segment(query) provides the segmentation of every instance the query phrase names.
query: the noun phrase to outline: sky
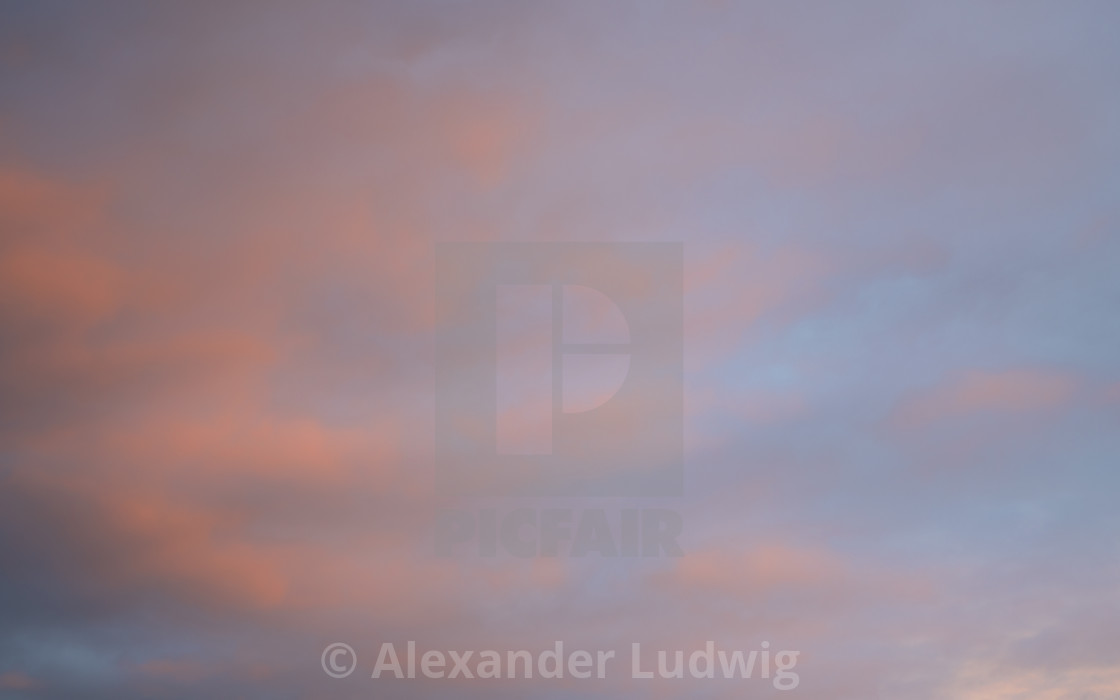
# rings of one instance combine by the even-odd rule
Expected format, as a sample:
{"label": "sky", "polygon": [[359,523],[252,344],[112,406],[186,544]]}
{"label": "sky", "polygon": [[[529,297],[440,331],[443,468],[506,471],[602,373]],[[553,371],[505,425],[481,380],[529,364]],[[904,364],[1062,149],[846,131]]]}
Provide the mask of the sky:
{"label": "sky", "polygon": [[[838,700],[1104,700],[1120,697],[1120,262],[1120,6],[1106,2],[458,2],[36,3],[0,1],[0,698],[528,698],[826,697]],[[433,342],[445,324],[433,251],[444,242],[678,242],[683,252],[683,494],[671,498],[534,499],[531,508],[668,509],[682,517],[681,557],[436,555],[432,529],[449,507],[478,506],[446,493],[435,433],[437,378],[470,372],[476,357],[443,366]],[[412,641],[423,649],[618,649],[620,663],[606,679],[371,679],[380,644]],[[798,687],[780,691],[768,679],[631,679],[629,647],[692,652],[711,640],[721,649],[797,650]],[[358,670],[342,680],[325,673],[323,649],[339,641],[354,649]]]}

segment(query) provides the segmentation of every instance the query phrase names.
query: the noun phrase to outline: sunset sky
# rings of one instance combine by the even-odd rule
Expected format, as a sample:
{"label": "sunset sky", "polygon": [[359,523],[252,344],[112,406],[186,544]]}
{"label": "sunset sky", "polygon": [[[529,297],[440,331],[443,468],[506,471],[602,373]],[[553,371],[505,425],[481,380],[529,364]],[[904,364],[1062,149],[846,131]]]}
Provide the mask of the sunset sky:
{"label": "sunset sky", "polygon": [[[1120,3],[1103,2],[397,2],[41,2],[0,0],[0,699],[664,698],[858,700],[1106,700],[1120,697]],[[670,508],[683,517],[682,557],[436,557],[432,525],[452,506],[434,446],[437,308],[434,247],[446,242],[682,242],[684,261],[684,495],[673,499],[536,499],[533,508]],[[621,663],[605,680],[371,680],[379,645],[411,641],[429,649],[619,649]],[[799,687],[780,692],[767,680],[630,679],[627,657],[632,641],[652,650],[700,650],[709,639],[722,649],[798,649]],[[341,680],[324,674],[320,654],[335,641],[356,649],[357,672]],[[443,368],[456,377],[473,359]]]}

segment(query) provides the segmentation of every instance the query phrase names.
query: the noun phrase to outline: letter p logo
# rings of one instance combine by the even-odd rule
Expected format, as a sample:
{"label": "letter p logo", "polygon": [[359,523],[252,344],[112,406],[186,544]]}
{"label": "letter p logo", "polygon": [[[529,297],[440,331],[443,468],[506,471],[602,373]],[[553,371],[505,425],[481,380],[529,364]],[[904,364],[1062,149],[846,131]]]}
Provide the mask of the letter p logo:
{"label": "letter p logo", "polygon": [[446,468],[446,483],[457,491],[488,495],[672,496],[680,494],[683,438],[682,335],[682,246],[663,243],[449,243],[436,246],[437,352],[436,452],[440,467]]}

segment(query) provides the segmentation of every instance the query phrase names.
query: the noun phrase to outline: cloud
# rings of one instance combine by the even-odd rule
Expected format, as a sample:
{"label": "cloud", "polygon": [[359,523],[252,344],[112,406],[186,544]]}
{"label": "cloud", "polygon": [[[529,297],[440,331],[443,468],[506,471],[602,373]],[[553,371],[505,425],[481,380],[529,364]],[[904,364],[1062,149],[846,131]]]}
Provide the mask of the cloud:
{"label": "cloud", "polygon": [[932,594],[928,583],[914,575],[888,572],[858,565],[826,550],[793,547],[773,542],[765,542],[746,550],[727,547],[694,551],[678,560],[670,570],[657,573],[652,580],[683,595],[705,599],[712,597],[727,599],[754,606],[777,605],[779,600],[792,600],[819,611],[822,605],[834,615],[839,609],[853,605],[866,605],[870,597],[904,599],[924,599]]}
{"label": "cloud", "polygon": [[0,675],[0,688],[11,690],[29,690],[37,687],[38,683],[32,678],[26,674],[16,671],[8,671]]}
{"label": "cloud", "polygon": [[907,398],[895,410],[892,420],[899,427],[914,428],[937,422],[976,414],[1027,413],[1047,410],[1063,405],[1073,397],[1078,382],[1066,374],[1044,370],[1023,369],[994,372],[972,371],[960,374],[941,385]]}
{"label": "cloud", "polygon": [[[546,645],[559,638],[624,647],[637,638],[671,648],[712,638],[804,648],[803,691],[817,698],[1116,695],[1106,615],[1115,587],[1108,534],[1114,526],[1116,299],[1114,201],[1116,13],[1101,8],[855,7],[808,12],[740,7],[482,4],[451,4],[5,9],[0,34],[0,114],[0,658],[0,687],[32,697],[348,697],[357,687],[319,674],[318,655],[326,642],[351,639],[365,656],[387,637],[458,645]],[[433,450],[433,331],[446,317],[434,301],[430,248],[443,240],[685,240],[687,492],[679,502],[689,543],[681,560],[433,558],[430,538],[436,512],[468,501],[440,492]],[[475,687],[481,696],[587,693],[579,686]],[[605,428],[643,441],[642,411],[612,416]],[[637,288],[660,289],[660,280],[618,267]],[[637,689],[622,682],[591,692],[628,697]],[[687,688],[692,695],[731,696],[742,688]],[[1052,605],[1073,599],[1092,601],[1088,612]],[[431,688],[368,687],[387,696]],[[681,689],[656,683],[650,693],[675,698]]]}

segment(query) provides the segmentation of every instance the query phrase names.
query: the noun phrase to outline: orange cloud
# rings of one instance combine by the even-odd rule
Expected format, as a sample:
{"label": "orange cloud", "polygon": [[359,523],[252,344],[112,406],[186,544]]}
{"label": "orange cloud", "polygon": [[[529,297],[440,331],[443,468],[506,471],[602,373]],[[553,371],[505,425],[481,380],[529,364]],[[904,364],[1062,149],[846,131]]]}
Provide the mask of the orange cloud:
{"label": "orange cloud", "polygon": [[[29,520],[17,523],[32,533],[29,546],[49,548],[59,560],[50,566],[61,566],[83,580],[82,586],[103,593],[129,591],[147,587],[174,592],[184,597],[247,609],[273,606],[284,600],[287,584],[274,554],[237,539],[238,515],[232,511],[194,506],[172,500],[162,492],[129,488],[121,483],[104,484],[96,474],[71,478],[19,473],[9,476],[6,485],[8,518]],[[40,527],[43,515],[49,516],[49,527]]]}
{"label": "orange cloud", "polygon": [[652,583],[693,600],[728,600],[755,607],[777,600],[793,600],[806,609],[814,609],[824,616],[834,616],[845,608],[882,603],[887,600],[905,601],[928,600],[932,593],[928,580],[913,572],[902,573],[855,563],[827,550],[797,547],[770,542],[747,549],[737,546],[690,551],[676,561],[671,569],[653,574]]}
{"label": "orange cloud", "polygon": [[944,683],[943,690],[946,696],[968,700],[1014,700],[1020,698],[1029,698],[1033,700],[1067,700],[1071,698],[1112,698],[1120,694],[1120,669],[1113,667],[1081,668],[1063,671],[1018,669],[1003,667],[988,659],[974,659],[960,665],[951,679]]}
{"label": "orange cloud", "polygon": [[0,675],[0,688],[10,690],[27,690],[35,688],[39,685],[36,680],[24,673],[16,671],[9,671]]}
{"label": "orange cloud", "polygon": [[0,165],[0,225],[4,229],[6,242],[17,241],[36,241],[40,243],[68,240],[81,235],[89,235],[89,229],[102,215],[103,194],[91,188],[85,188],[49,179],[20,168]]}
{"label": "orange cloud", "polygon": [[108,261],[87,255],[59,254],[31,248],[25,248],[0,253],[0,297],[5,316],[29,316],[35,318],[48,318],[87,323],[105,318],[118,308],[123,292],[123,275],[120,269]]}
{"label": "orange cloud", "polygon": [[845,576],[844,566],[837,558],[825,552],[805,550],[776,545],[768,545],[744,552],[731,552],[724,550],[713,550],[691,553],[679,560],[672,571],[662,581],[676,587],[693,593],[705,590],[735,597],[747,598],[789,588],[827,587],[836,584]]}
{"label": "orange cloud", "polygon": [[444,128],[452,157],[482,184],[491,187],[501,184],[507,177],[518,150],[524,147],[531,127],[529,120],[515,105],[504,103],[496,98],[483,99],[462,99],[454,101],[443,110],[448,116]]}

